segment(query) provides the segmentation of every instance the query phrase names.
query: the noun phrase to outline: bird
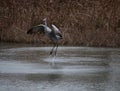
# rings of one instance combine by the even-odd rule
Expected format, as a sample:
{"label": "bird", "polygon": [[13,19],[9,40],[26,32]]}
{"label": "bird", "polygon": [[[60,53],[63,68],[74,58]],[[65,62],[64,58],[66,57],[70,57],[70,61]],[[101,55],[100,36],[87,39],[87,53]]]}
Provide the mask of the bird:
{"label": "bird", "polygon": [[62,39],[62,34],[60,30],[53,24],[52,23],[51,27],[52,28],[48,27],[47,23],[47,19],[45,18],[44,17],[43,22],[45,24],[41,24],[34,26],[27,31],[27,34],[35,34],[40,33],[41,34],[42,33],[47,36],[50,41],[51,39],[51,41],[53,44],[53,46],[49,54],[50,55],[52,55],[55,47],[56,47],[55,53],[55,57],[57,52],[58,46],[58,40],[61,39]]}

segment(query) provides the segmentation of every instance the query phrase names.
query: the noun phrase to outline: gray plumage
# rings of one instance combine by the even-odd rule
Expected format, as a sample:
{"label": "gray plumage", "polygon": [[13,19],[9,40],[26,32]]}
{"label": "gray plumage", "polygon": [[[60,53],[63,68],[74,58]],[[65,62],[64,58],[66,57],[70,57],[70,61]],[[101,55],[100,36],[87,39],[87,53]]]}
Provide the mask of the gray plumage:
{"label": "gray plumage", "polygon": [[[61,32],[56,26],[52,24],[50,29],[47,25],[46,18],[44,20],[43,18],[44,24],[42,24],[35,26],[31,28],[27,31],[27,34],[31,34],[42,33],[46,35],[52,42],[54,45],[54,46],[51,51],[50,53],[51,55],[55,46],[58,47],[57,41],[60,39],[62,39],[62,36]],[[57,47],[56,50],[57,52]],[[56,55],[56,52],[55,53]]]}

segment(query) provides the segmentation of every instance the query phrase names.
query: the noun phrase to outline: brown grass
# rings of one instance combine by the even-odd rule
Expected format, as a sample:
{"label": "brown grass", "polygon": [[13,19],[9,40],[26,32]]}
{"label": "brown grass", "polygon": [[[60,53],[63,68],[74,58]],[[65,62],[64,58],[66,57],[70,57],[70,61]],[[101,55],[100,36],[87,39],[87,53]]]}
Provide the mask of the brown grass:
{"label": "brown grass", "polygon": [[76,45],[97,46],[105,46],[120,47],[120,0],[1,0],[0,3],[0,40],[2,41],[17,42],[38,43],[45,44],[51,43],[46,37],[42,35],[38,36],[38,35],[35,36],[27,35],[26,32],[29,28],[35,25],[42,23],[42,19],[46,17],[48,20],[49,25],[53,23],[57,26],[59,27],[62,32],[63,38],[64,39],[59,42],[63,45]]}

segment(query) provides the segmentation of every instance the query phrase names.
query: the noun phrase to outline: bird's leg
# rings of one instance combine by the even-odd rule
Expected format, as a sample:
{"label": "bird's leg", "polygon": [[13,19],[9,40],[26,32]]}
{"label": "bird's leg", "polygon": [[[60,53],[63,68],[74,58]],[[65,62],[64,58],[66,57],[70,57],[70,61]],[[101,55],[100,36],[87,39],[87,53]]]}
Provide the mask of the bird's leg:
{"label": "bird's leg", "polygon": [[53,52],[54,47],[55,49],[56,44],[54,44],[53,48],[51,50],[49,55],[51,55]]}
{"label": "bird's leg", "polygon": [[57,51],[58,45],[59,44],[55,43],[55,48],[56,46],[55,52],[52,63],[52,66],[55,67],[55,59]]}
{"label": "bird's leg", "polygon": [[56,44],[55,56],[56,56],[58,47],[58,44]]}

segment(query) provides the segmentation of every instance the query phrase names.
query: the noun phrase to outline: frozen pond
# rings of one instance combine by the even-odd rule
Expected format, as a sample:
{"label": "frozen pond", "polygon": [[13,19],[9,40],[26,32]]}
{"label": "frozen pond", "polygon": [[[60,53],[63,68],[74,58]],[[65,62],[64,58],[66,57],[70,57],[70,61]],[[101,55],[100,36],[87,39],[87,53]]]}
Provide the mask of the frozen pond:
{"label": "frozen pond", "polygon": [[[51,49],[51,47],[41,47],[33,45],[19,44],[11,44],[1,43],[0,46],[0,91],[120,91],[120,48],[104,48],[84,47],[59,47],[58,50],[57,55],[56,57],[52,56],[48,56]],[[53,60],[56,61],[54,65],[52,64]]]}

